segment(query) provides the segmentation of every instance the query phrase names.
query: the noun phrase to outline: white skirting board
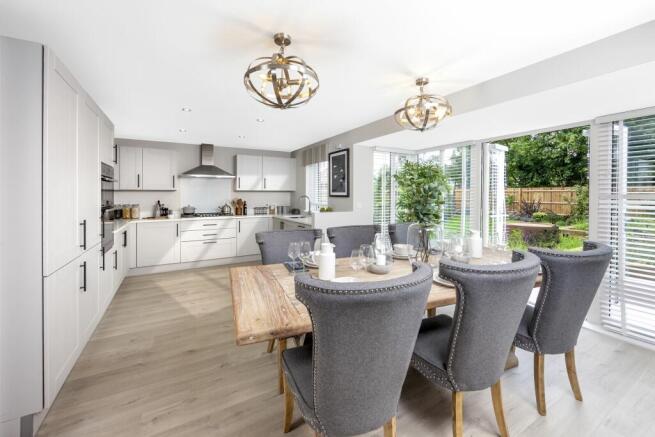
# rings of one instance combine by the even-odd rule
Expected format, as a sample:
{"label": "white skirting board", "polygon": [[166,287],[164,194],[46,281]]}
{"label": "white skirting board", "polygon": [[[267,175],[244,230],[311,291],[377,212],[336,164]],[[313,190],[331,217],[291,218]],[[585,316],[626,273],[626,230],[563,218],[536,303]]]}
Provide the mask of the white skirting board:
{"label": "white skirting board", "polygon": [[256,262],[261,260],[261,255],[252,255],[250,256],[245,256],[192,262],[169,264],[154,266],[133,268],[128,271],[127,276],[136,276],[174,271],[189,269],[208,267],[223,265]]}

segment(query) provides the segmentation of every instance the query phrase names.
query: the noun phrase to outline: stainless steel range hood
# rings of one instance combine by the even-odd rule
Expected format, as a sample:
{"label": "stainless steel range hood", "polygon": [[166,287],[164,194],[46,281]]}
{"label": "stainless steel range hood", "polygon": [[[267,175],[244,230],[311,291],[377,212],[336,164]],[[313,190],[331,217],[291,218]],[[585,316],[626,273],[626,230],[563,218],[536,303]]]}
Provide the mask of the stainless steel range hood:
{"label": "stainless steel range hood", "polygon": [[181,174],[180,177],[216,178],[235,178],[235,176],[228,172],[214,165],[214,146],[211,144],[200,144],[200,165],[189,170]]}

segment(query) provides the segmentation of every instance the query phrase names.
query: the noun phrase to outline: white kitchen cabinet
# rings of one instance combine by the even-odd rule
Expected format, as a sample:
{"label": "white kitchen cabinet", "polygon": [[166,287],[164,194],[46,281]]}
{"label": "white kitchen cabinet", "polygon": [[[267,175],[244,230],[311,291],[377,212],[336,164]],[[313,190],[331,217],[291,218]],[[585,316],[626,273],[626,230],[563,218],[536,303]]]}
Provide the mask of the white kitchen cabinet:
{"label": "white kitchen cabinet", "polygon": [[126,266],[126,270],[132,269],[137,267],[136,263],[137,261],[137,240],[136,236],[137,232],[137,228],[135,223],[130,223],[127,228]]}
{"label": "white kitchen cabinet", "polygon": [[113,281],[112,294],[114,295],[120,286],[123,280],[124,276],[124,251],[121,243],[115,240],[111,259],[112,263]]}
{"label": "white kitchen cabinet", "polygon": [[142,190],[142,148],[132,147],[119,147],[118,151],[119,163],[119,173],[118,177],[119,181],[119,189],[124,190]]}
{"label": "white kitchen cabinet", "polygon": [[[118,150],[114,143],[114,128],[110,121],[103,119],[101,116],[99,125],[100,149],[100,161],[110,165],[115,166],[118,162]],[[115,171],[115,175],[119,174]]]}
{"label": "white kitchen cabinet", "polygon": [[78,293],[78,331],[80,338],[81,349],[91,335],[96,326],[100,316],[100,268],[99,245],[96,245],[94,250],[90,250],[80,257],[81,274],[80,287]]}
{"label": "white kitchen cabinet", "polygon": [[273,157],[263,157],[262,164],[263,189],[267,191],[294,191],[296,184],[296,165],[295,158]]}
{"label": "white kitchen cabinet", "polygon": [[180,237],[179,222],[162,220],[163,221],[146,222],[137,224],[137,267],[143,267],[177,263],[180,263]]}
{"label": "white kitchen cabinet", "polygon": [[189,262],[207,260],[236,257],[236,238],[227,238],[225,239],[191,241],[181,242],[181,262]]}
{"label": "white kitchen cabinet", "polygon": [[262,155],[236,155],[236,191],[249,191],[262,190],[263,188],[262,165]]}
{"label": "white kitchen cabinet", "polygon": [[50,406],[73,366],[77,357],[79,346],[79,337],[78,308],[80,288],[80,272],[82,268],[77,262],[71,262],[63,267],[53,274],[44,279],[44,316],[45,366],[44,370],[45,382],[45,401],[46,407]]}
{"label": "white kitchen cabinet", "polygon": [[144,190],[175,190],[177,184],[175,172],[175,152],[171,150],[163,149],[143,148],[142,157],[143,179],[142,184]]}
{"label": "white kitchen cabinet", "polygon": [[295,183],[296,163],[295,158],[275,157],[256,155],[236,155],[236,172],[235,191],[295,191]]}
{"label": "white kitchen cabinet", "polygon": [[79,126],[78,133],[78,158],[77,169],[78,191],[78,219],[81,224],[79,241],[81,250],[85,250],[100,243],[100,219],[99,214],[101,201],[100,196],[100,170],[99,155],[100,119],[92,102],[80,97],[78,120]]}
{"label": "white kitchen cabinet", "polygon": [[79,87],[73,77],[55,56],[50,51],[46,51],[46,63],[44,82],[44,177],[44,259],[45,275],[49,274],[71,261],[80,254],[80,238],[82,226],[78,220],[78,211],[77,176],[78,172],[77,149]]}
{"label": "white kitchen cabinet", "polygon": [[258,232],[264,232],[269,230],[270,218],[246,218],[237,220],[237,256],[255,255],[260,254],[259,248],[254,235]]}
{"label": "white kitchen cabinet", "polygon": [[105,312],[114,295],[114,276],[111,262],[112,262],[112,249],[109,249],[104,255],[100,249],[99,254],[100,290],[100,298],[101,312]]}

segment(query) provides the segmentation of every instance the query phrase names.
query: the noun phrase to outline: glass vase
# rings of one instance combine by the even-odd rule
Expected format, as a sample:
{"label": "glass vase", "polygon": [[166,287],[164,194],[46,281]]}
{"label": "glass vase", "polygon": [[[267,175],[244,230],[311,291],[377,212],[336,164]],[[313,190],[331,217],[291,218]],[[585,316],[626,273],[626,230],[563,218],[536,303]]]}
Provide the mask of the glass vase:
{"label": "glass vase", "polygon": [[441,227],[436,224],[427,224],[415,223],[408,226],[407,243],[409,246],[409,258],[410,262],[423,262],[429,264],[437,271],[442,252],[443,233]]}

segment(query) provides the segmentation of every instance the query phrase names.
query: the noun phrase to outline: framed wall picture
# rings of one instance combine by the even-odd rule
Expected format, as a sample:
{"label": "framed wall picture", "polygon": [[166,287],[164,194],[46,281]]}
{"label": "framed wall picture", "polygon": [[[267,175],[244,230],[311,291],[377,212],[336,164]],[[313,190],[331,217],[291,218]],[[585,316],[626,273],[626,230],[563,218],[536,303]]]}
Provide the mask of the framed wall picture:
{"label": "framed wall picture", "polygon": [[349,149],[341,149],[328,154],[329,170],[329,197],[349,197],[349,182],[350,178],[349,171]]}

